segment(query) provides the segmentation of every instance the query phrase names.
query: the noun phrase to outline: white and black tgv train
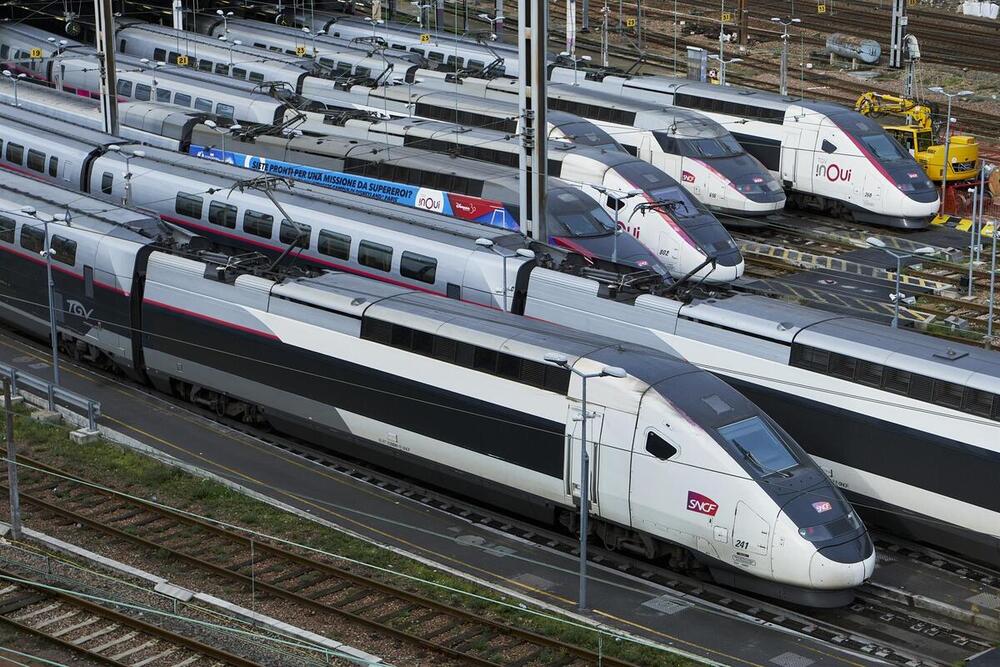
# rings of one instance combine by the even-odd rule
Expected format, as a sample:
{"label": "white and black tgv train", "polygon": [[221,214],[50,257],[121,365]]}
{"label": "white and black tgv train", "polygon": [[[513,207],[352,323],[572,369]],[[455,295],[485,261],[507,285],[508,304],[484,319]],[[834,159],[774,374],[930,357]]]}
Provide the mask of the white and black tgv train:
{"label": "white and black tgv train", "polygon": [[[630,153],[660,169],[679,182],[704,205],[715,211],[734,216],[727,224],[755,224],[747,216],[765,215],[783,209],[786,196],[780,184],[768,170],[745,150],[725,127],[704,115],[684,109],[631,99],[580,86],[551,84],[546,89],[549,109],[574,114],[590,121],[608,133]],[[452,77],[430,74],[423,77],[424,87],[437,87],[462,96],[460,106],[466,106],[468,99],[477,98],[515,104],[521,86],[519,81],[505,78],[491,80],[464,78],[457,81]]]}
{"label": "white and black tgv train", "polygon": [[718,375],[753,400],[799,441],[868,520],[903,534],[1000,567],[1000,495],[995,491],[1000,474],[1000,353],[870,322],[751,295],[683,302],[644,294],[633,300],[606,297],[605,289],[586,279],[536,269],[514,303],[526,303],[525,315],[677,353],[687,360]]}
{"label": "white and black tgv train", "polygon": [[789,202],[802,207],[815,208],[869,223],[910,229],[926,227],[938,209],[938,192],[914,159],[876,122],[848,108],[832,103],[786,97],[749,88],[716,86],[665,76],[618,77],[593,74],[575,76],[574,70],[558,67],[549,69],[552,82],[573,83],[609,92],[628,100],[638,99],[697,111],[725,125],[748,152],[767,167],[790,193]]}
{"label": "white and black tgv train", "polygon": [[51,223],[57,259],[56,290],[65,306],[59,325],[61,346],[92,360],[112,364],[160,389],[252,423],[264,422],[325,447],[405,472],[409,476],[545,521],[577,526],[580,382],[570,370],[545,361],[546,355],[563,355],[569,366],[584,372],[617,366],[622,375],[589,380],[590,508],[594,535],[612,547],[685,562],[692,556],[708,567],[717,581],[802,604],[839,607],[872,573],[876,555],[865,528],[836,488],[792,439],[755,406],[723,382],[672,355],[347,274],[329,273],[315,277],[285,277],[231,258],[173,250],[161,239],[153,240],[159,221],[29,179],[8,175],[0,203],[0,254],[6,279],[0,283],[0,319],[44,337],[44,263],[39,258],[39,220],[18,212],[24,207],[72,211],[72,224]]}
{"label": "white and black tgv train", "polygon": [[[598,201],[624,232],[638,240],[660,260],[674,278],[689,278],[710,283],[727,284],[743,275],[744,262],[738,247],[724,226],[678,183],[661,170],[624,152],[592,147],[598,138],[577,140],[584,133],[594,134],[588,129],[573,130],[586,122],[562,121],[566,114],[555,112],[546,119],[569,139],[549,141],[547,174],[575,184]],[[346,119],[341,128],[346,135],[454,156],[466,157],[517,169],[521,151],[517,135],[479,127],[471,127],[420,118],[399,118],[388,120]],[[318,140],[303,138],[302,146],[317,145]],[[585,246],[585,235],[573,242]]]}

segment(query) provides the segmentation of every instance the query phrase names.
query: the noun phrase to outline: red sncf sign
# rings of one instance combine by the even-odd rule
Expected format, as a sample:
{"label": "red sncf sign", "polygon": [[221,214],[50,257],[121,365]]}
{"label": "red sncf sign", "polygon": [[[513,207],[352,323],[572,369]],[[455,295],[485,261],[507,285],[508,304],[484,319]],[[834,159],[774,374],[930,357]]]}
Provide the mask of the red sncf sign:
{"label": "red sncf sign", "polygon": [[718,504],[708,497],[693,491],[688,491],[687,500],[687,510],[697,512],[711,516],[715,515],[718,509]]}

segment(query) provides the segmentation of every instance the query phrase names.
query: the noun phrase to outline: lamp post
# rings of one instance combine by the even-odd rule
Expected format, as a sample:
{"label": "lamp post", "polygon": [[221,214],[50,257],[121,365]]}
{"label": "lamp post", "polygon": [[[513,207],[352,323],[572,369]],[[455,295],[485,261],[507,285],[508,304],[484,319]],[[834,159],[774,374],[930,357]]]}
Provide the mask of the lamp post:
{"label": "lamp post", "polygon": [[953,97],[962,97],[972,95],[974,91],[965,90],[949,94],[940,86],[929,87],[929,90],[947,97],[947,111],[944,162],[942,173],[941,206],[940,212],[943,216],[946,196],[946,187],[948,175],[948,171],[950,167],[949,157],[950,145],[950,128],[952,120],[951,111]]}
{"label": "lamp post", "polygon": [[497,23],[503,19],[498,17],[496,18],[492,17],[485,13],[481,13],[477,15],[479,19],[489,22],[491,29],[491,33],[493,33],[498,41],[502,41],[497,33]]}
{"label": "lamp post", "polygon": [[229,32],[228,27],[228,19],[233,16],[233,11],[225,12],[221,9],[217,9],[216,14],[221,17],[224,23],[224,35],[228,35]]}
{"label": "lamp post", "polygon": [[147,154],[141,150],[136,150],[130,153],[123,151],[119,145],[109,145],[107,148],[108,151],[119,153],[126,161],[126,172],[124,175],[124,190],[121,205],[126,206],[131,206],[131,180],[133,177],[131,170],[131,159],[136,158],[144,158]]}
{"label": "lamp post", "polygon": [[[591,187],[599,192],[615,199],[615,228],[614,233],[612,262],[617,264],[617,244],[618,236],[624,231],[620,222],[620,211],[625,205],[625,200],[644,194],[644,191],[639,189],[630,189],[626,190],[599,185],[591,185]],[[620,195],[615,198],[614,195]]]}
{"label": "lamp post", "polygon": [[309,27],[303,27],[302,31],[311,38],[312,42],[312,57],[314,61],[318,56],[318,52],[316,48],[316,39],[318,36],[322,36],[326,34],[326,31],[322,29],[316,32],[312,32]]}
{"label": "lamp post", "polygon": [[418,25],[422,30],[426,30],[425,11],[432,6],[429,4],[423,4],[419,2],[411,0],[410,4],[417,8],[418,12],[417,19]]}
{"label": "lamp post", "polygon": [[[159,101],[157,98],[157,92],[158,82],[156,73],[159,68],[165,66],[167,62],[161,61],[151,61],[148,59],[144,58],[139,60],[142,66],[151,66],[153,71],[152,76],[152,90],[151,95],[152,101]],[[169,91],[166,102],[169,102]]]}
{"label": "lamp post", "polygon": [[11,71],[6,69],[2,72],[4,77],[8,78],[12,82],[14,97],[14,106],[17,107],[19,106],[17,90],[18,83],[27,76],[23,73],[20,73],[15,76]]}
{"label": "lamp post", "polygon": [[489,239],[480,237],[476,239],[475,244],[488,250],[502,258],[503,288],[503,303],[502,308],[505,312],[509,312],[508,293],[507,260],[514,257],[520,257],[530,261],[535,259],[535,254],[532,250],[525,248],[519,248],[512,253],[506,254],[499,252],[493,241]]}
{"label": "lamp post", "polygon": [[[44,230],[44,248],[41,254],[45,256],[50,331],[53,371],[53,386],[60,386],[60,380],[58,345],[58,336],[54,295],[54,282],[52,276],[52,259],[53,251],[51,247],[49,229],[49,223],[55,221],[55,217],[49,214],[38,212],[34,207],[26,206],[20,209],[21,213],[42,222]],[[49,410],[54,410],[53,394],[49,391]]]}
{"label": "lamp post", "polygon": [[215,121],[209,119],[204,121],[203,124],[221,135],[222,141],[222,162],[226,164],[227,160],[226,135],[232,132],[236,132],[243,129],[241,125],[235,123],[227,128],[219,127]]}
{"label": "lamp post", "polygon": [[384,19],[373,19],[367,16],[363,18],[367,22],[371,24],[372,28],[373,42],[373,46],[376,42],[377,38],[377,26],[384,23]]}
{"label": "lamp post", "polygon": [[586,574],[587,560],[587,546],[589,510],[589,455],[587,449],[587,422],[589,415],[587,408],[587,379],[601,377],[626,378],[627,374],[623,368],[607,366],[596,372],[583,372],[570,365],[566,356],[556,353],[547,353],[544,357],[545,361],[568,370],[581,379],[581,450],[580,473],[580,536],[579,587],[578,610],[584,612],[587,608]]}
{"label": "lamp post", "polygon": [[876,237],[868,237],[865,242],[870,246],[884,252],[892,257],[896,260],[895,289],[895,293],[891,296],[894,303],[894,316],[891,324],[892,328],[898,328],[900,304],[904,296],[900,291],[902,260],[918,256],[929,256],[934,255],[936,251],[932,248],[926,246],[918,248],[911,253],[904,253],[896,252],[888,248],[882,240]]}
{"label": "lamp post", "polygon": [[789,34],[788,29],[791,24],[800,23],[801,19],[797,18],[783,17],[785,18],[772,17],[771,21],[783,25],[782,44],[782,51],[780,69],[780,74],[779,93],[784,96],[788,94],[787,88],[788,50],[788,40]]}
{"label": "lamp post", "polygon": [[589,62],[592,60],[591,56],[584,56],[576,57],[572,55],[567,51],[562,51],[559,55],[564,58],[568,59],[573,63],[574,73],[574,86],[578,86],[578,64],[581,62]]}
{"label": "lamp post", "polygon": [[743,61],[743,58],[733,58],[726,60],[719,56],[712,54],[709,57],[720,62],[719,79],[719,86],[726,86],[726,69],[727,65]]}

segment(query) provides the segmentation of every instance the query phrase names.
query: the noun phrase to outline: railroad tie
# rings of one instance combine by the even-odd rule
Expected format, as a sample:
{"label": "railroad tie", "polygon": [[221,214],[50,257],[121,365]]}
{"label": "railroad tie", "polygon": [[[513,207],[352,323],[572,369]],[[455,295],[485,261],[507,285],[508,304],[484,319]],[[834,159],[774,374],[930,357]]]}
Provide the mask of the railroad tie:
{"label": "railroad tie", "polygon": [[59,603],[54,603],[39,609],[37,609],[22,616],[14,617],[12,619],[22,623],[27,620],[45,613],[58,609],[62,605]]}
{"label": "railroad tie", "polygon": [[94,623],[101,619],[97,618],[99,617],[93,616],[81,622],[58,631],[50,635],[54,638],[58,638]]}
{"label": "railroad tie", "polygon": [[111,660],[120,661],[124,658],[156,645],[158,643],[159,643],[157,639],[151,639],[138,646],[132,648],[110,657]]}
{"label": "railroad tie", "polygon": [[86,643],[92,641],[110,633],[116,630],[120,627],[117,623],[113,623],[100,629],[91,634],[83,636],[71,641],[72,645],[81,646]]}
{"label": "railroad tie", "polygon": [[159,661],[177,652],[177,647],[170,647],[164,651],[132,664],[131,667],[142,667],[155,661]]}
{"label": "railroad tie", "polygon": [[91,649],[92,652],[96,653],[100,653],[108,649],[120,644],[131,640],[140,635],[137,631],[132,631]]}
{"label": "railroad tie", "polygon": [[74,617],[81,613],[79,609],[72,609],[60,615],[51,617],[33,626],[36,629],[41,629],[55,623]]}

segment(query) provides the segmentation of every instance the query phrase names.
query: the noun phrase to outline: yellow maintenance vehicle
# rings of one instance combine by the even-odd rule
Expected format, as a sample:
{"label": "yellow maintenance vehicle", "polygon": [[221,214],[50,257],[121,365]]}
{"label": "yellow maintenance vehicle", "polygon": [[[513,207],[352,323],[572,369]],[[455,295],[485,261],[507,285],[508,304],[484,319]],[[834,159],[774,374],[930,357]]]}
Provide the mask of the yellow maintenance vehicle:
{"label": "yellow maintenance vehicle", "polygon": [[[913,100],[869,91],[861,95],[856,102],[855,108],[859,113],[872,118],[894,117],[903,119],[904,123],[900,125],[881,123],[886,131],[910,151],[932,181],[941,181],[945,156],[945,145],[935,141],[930,108]],[[977,175],[978,143],[974,137],[965,135],[951,135],[948,149],[950,166],[947,176],[948,183],[957,182],[973,178]]]}

